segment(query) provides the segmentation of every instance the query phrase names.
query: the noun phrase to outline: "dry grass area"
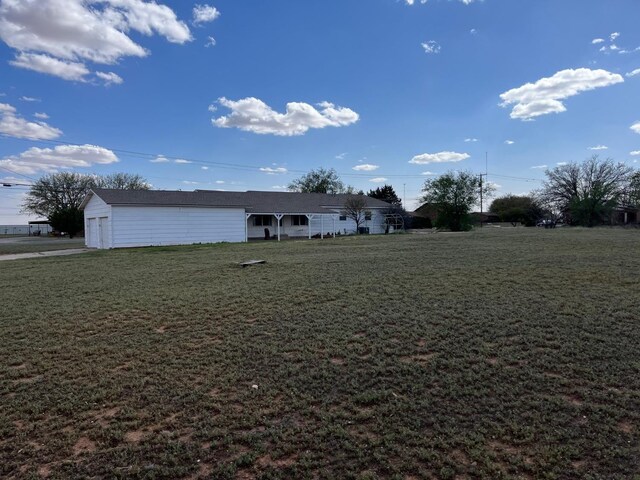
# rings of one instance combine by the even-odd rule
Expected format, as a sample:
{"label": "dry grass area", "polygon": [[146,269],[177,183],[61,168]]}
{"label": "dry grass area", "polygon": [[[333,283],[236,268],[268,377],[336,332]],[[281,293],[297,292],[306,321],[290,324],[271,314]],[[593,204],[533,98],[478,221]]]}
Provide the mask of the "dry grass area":
{"label": "dry grass area", "polygon": [[0,256],[8,254],[15,254],[61,250],[80,248],[84,248],[84,238],[75,236],[72,240],[66,237],[52,237],[44,236],[40,237],[34,236],[6,236],[0,237]]}
{"label": "dry grass area", "polygon": [[[465,234],[407,235],[324,240],[100,251],[77,256],[6,262],[0,267],[1,310],[0,335],[0,478],[306,479],[440,478],[445,479],[634,479],[640,470],[640,237],[637,231],[606,229],[486,229]],[[264,265],[240,269],[238,262],[256,258],[268,260]]]}

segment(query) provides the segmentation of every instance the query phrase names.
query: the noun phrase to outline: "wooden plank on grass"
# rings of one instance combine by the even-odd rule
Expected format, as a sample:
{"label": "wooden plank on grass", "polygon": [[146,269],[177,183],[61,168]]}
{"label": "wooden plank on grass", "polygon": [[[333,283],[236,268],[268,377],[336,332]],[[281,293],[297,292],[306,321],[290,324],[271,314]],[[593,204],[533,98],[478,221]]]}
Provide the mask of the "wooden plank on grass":
{"label": "wooden plank on grass", "polygon": [[265,260],[251,260],[240,263],[240,265],[243,269],[244,267],[254,265],[267,263],[266,262]]}

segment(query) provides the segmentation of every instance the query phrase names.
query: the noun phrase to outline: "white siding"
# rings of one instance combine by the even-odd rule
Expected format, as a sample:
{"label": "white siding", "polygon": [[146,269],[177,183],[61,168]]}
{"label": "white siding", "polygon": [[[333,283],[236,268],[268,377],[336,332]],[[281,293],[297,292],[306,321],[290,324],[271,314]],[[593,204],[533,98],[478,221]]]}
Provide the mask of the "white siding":
{"label": "white siding", "polygon": [[241,242],[245,241],[245,209],[231,208],[173,207],[154,207],[112,206],[113,247],[127,247],[161,245],[182,245],[198,243]]}
{"label": "white siding", "polygon": [[[346,234],[354,234],[356,231],[356,225],[354,221],[348,218],[343,221],[339,221],[339,213],[336,211],[335,215],[329,214],[315,214],[310,221],[311,236],[322,233],[326,235],[335,233]],[[282,225],[280,229],[281,236],[286,236],[290,238],[303,238],[309,236],[309,229],[307,225],[293,226],[291,215],[285,215],[282,220]],[[277,222],[275,216],[272,216],[272,222],[271,226],[255,226],[255,215],[253,215],[247,220],[248,238],[264,238],[264,229],[268,228],[271,236],[277,236]],[[369,228],[369,234],[376,234],[384,233],[384,217],[379,211],[373,210],[371,220],[362,222],[361,226]]]}
{"label": "white siding", "polygon": [[[363,220],[360,225],[362,227],[369,227],[369,234],[381,234],[385,232],[384,217],[378,210],[371,210],[371,220]],[[341,234],[351,234],[356,233],[356,222],[347,217],[346,221],[337,219],[336,224],[336,231],[340,231]]]}
{"label": "white siding", "polygon": [[[85,207],[84,211],[85,229],[85,246],[92,248],[112,248],[112,241],[111,206],[107,205],[104,201],[95,195],[93,195]],[[98,228],[101,223],[103,231],[99,233]],[[101,222],[99,219],[103,219]]]}

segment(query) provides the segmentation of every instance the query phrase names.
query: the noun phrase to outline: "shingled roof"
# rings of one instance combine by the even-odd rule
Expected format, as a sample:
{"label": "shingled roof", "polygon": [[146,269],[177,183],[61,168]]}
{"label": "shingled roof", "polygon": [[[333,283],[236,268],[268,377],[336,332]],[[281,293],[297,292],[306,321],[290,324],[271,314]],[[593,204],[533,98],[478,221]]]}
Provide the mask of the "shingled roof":
{"label": "shingled roof", "polygon": [[[236,192],[199,190],[193,191],[139,190],[94,189],[83,202],[82,209],[94,193],[108,205],[135,206],[223,207],[230,208],[243,208],[250,213],[293,213],[297,214],[314,213],[327,213],[327,209],[333,209],[343,207],[348,198],[356,196],[349,194],[331,194],[288,192],[274,192],[258,191]],[[386,202],[366,196],[361,197],[365,199],[366,208],[383,209],[391,206]]]}

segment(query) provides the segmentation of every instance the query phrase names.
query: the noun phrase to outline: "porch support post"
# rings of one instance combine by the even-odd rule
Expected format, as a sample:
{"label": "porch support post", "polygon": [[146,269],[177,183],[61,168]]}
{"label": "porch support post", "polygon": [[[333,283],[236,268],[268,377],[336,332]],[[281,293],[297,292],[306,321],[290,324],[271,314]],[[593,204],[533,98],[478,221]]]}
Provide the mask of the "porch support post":
{"label": "porch support post", "polygon": [[335,227],[336,215],[332,215],[333,227],[332,229],[333,235],[334,240],[336,235]]}
{"label": "porch support post", "polygon": [[308,239],[311,239],[311,222],[314,215],[312,214],[305,214],[308,220]]}
{"label": "porch support post", "polygon": [[245,213],[246,217],[245,224],[245,243],[248,242],[248,224],[249,218],[253,215],[250,213]]}
{"label": "porch support post", "polygon": [[319,215],[321,216],[321,239],[325,238],[324,237],[324,214]]}
{"label": "porch support post", "polygon": [[283,217],[285,215],[279,214],[274,214],[277,220],[277,237],[279,242],[281,238],[280,235],[280,221]]}

